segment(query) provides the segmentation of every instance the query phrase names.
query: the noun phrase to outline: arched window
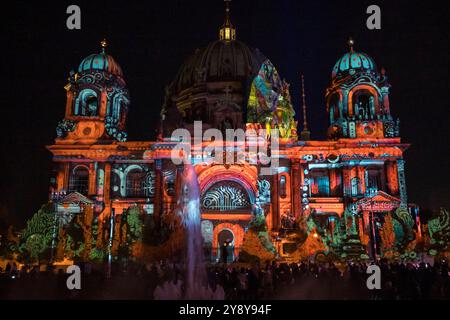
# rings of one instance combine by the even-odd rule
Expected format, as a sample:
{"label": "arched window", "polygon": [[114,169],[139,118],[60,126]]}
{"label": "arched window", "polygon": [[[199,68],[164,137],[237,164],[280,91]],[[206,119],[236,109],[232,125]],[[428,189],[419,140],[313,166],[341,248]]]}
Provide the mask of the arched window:
{"label": "arched window", "polygon": [[80,92],[77,100],[76,101],[75,106],[74,115],[91,116],[97,116],[98,114],[98,99],[97,94],[94,90],[90,89],[84,89],[84,90]]}
{"label": "arched window", "polygon": [[385,190],[384,185],[382,177],[382,170],[380,169],[375,168],[371,168],[366,171],[366,181],[367,189],[371,192],[375,192],[379,190]]}
{"label": "arched window", "polygon": [[155,194],[155,173],[152,171],[151,171],[146,175],[144,183],[144,195],[148,197],[154,196]]}
{"label": "arched window", "polygon": [[329,196],[330,192],[330,188],[329,177],[328,171],[324,170],[316,170],[311,172],[311,195],[314,197],[324,197]]}
{"label": "arched window", "polygon": [[354,110],[354,114],[357,118],[364,119],[371,119],[375,116],[375,111],[374,96],[367,90],[363,89],[355,92],[353,96]]}
{"label": "arched window", "polygon": [[111,196],[114,198],[121,197],[121,180],[119,174],[113,171],[111,173]]}
{"label": "arched window", "polygon": [[281,198],[286,198],[287,193],[286,188],[286,178],[283,174],[280,178],[279,185],[279,193]]}
{"label": "arched window", "polygon": [[107,115],[110,116],[118,121],[125,118],[129,101],[126,96],[122,94],[118,94],[113,97],[108,104],[107,109]]}
{"label": "arched window", "polygon": [[361,193],[360,179],[357,177],[355,177],[351,179],[351,195],[354,196],[359,196]]}
{"label": "arched window", "polygon": [[248,210],[251,206],[247,191],[239,184],[233,181],[225,181],[217,183],[210,188],[203,194],[201,202],[203,208],[209,210],[226,211],[230,211],[244,209]]}
{"label": "arched window", "polygon": [[86,195],[88,194],[89,178],[89,169],[84,166],[76,166],[72,171],[69,181],[69,192],[77,192],[81,194]]}
{"label": "arched window", "polygon": [[339,95],[337,94],[333,94],[329,101],[330,123],[331,122],[332,122],[338,119],[339,119],[340,115],[339,110]]}
{"label": "arched window", "polygon": [[88,116],[96,116],[97,114],[98,102],[97,97],[90,95],[86,100],[84,106],[85,110],[85,114]]}
{"label": "arched window", "polygon": [[126,193],[127,197],[143,197],[144,195],[145,174],[146,173],[141,170],[136,168],[129,171],[126,177]]}

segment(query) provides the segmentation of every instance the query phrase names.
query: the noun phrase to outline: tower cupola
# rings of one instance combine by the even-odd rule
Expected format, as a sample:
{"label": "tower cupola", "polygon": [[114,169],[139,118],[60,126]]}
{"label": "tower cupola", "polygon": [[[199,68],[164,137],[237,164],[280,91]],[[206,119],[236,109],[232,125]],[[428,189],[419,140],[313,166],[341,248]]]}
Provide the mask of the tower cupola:
{"label": "tower cupola", "polygon": [[328,133],[329,139],[348,138],[357,138],[374,139],[399,137],[399,121],[394,121],[390,113],[389,98],[389,85],[384,68],[378,71],[374,61],[368,54],[354,51],[354,42],[352,38],[348,41],[349,49],[336,63],[332,71],[331,82],[326,91],[326,104],[330,122]]}
{"label": "tower cupola", "polygon": [[67,99],[65,117],[57,126],[57,143],[79,143],[88,144],[106,140],[125,141],[127,136],[125,128],[128,106],[130,102],[121,67],[112,56],[106,53],[107,41],[101,40],[101,53],[92,54],[83,59],[78,68],[78,72],[70,71],[69,83],[65,87],[67,94]]}
{"label": "tower cupola", "polygon": [[224,0],[225,4],[225,20],[223,26],[220,28],[219,33],[219,39],[221,40],[228,41],[232,41],[236,40],[236,30],[232,24],[231,22],[230,15],[230,4],[231,0]]}

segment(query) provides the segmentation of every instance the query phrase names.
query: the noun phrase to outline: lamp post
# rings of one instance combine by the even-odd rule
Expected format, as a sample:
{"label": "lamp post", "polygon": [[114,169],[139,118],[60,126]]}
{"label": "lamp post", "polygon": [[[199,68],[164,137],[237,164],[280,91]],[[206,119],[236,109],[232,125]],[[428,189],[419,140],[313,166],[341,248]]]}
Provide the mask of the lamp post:
{"label": "lamp post", "polygon": [[64,198],[66,196],[66,192],[63,190],[59,192],[52,192],[51,196],[51,200],[53,204],[54,216],[54,220],[52,234],[51,252],[50,259],[49,263],[52,264],[54,263],[54,251],[56,243],[58,218],[57,219],[58,213],[58,207],[57,207],[60,200]]}
{"label": "lamp post", "polygon": [[276,237],[277,249],[276,258],[277,260],[281,258],[280,251],[281,253],[281,239],[278,232],[277,234],[276,232]]}
{"label": "lamp post", "polygon": [[375,262],[377,259],[377,245],[376,240],[375,223],[373,209],[373,202],[371,199],[370,203],[371,215],[372,233],[372,242],[373,258]]}
{"label": "lamp post", "polygon": [[115,212],[115,208],[112,208],[110,218],[110,230],[109,234],[108,253],[108,262],[107,277],[108,279],[111,278],[112,257],[112,245],[113,239],[114,233],[113,235],[114,230]]}

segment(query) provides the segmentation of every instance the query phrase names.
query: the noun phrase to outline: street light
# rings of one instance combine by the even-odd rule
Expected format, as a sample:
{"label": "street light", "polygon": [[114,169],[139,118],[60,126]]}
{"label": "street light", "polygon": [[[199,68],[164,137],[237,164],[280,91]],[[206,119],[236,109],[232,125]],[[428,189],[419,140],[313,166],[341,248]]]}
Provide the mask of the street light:
{"label": "street light", "polygon": [[53,204],[54,215],[54,219],[52,235],[51,252],[50,260],[49,263],[52,264],[54,263],[54,251],[56,244],[57,233],[57,229],[58,217],[57,218],[58,212],[58,207],[57,207],[60,200],[61,200],[66,196],[66,192],[63,190],[59,192],[52,192],[51,195],[51,200]]}
{"label": "street light", "polygon": [[372,233],[372,243],[373,257],[374,261],[377,261],[377,245],[376,240],[375,223],[373,209],[373,200],[370,200],[371,215]]}
{"label": "street light", "polygon": [[111,276],[112,255],[112,248],[114,227],[115,217],[115,208],[112,208],[110,218],[110,230],[109,234],[110,234],[109,238],[108,251],[108,263],[107,278],[110,278]]}

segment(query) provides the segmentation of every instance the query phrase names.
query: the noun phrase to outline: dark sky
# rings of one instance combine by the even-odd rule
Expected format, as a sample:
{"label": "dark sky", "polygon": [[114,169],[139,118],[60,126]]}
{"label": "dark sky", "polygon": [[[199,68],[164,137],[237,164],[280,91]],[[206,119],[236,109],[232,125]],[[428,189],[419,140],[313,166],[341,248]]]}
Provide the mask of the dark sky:
{"label": "dark sky", "polygon": [[[109,41],[108,51],[122,66],[131,96],[131,108],[128,120],[129,140],[153,139],[165,85],[169,83],[185,58],[197,48],[217,39],[218,28],[223,22],[223,2],[219,0],[111,1],[61,1],[25,3],[16,2],[7,10],[3,10],[3,27],[1,32],[2,110],[0,145],[1,149],[0,208],[7,211],[21,224],[46,201],[50,171],[51,157],[45,146],[53,142],[57,122],[63,118],[65,105],[65,85],[69,70],[75,69],[85,56],[100,51],[99,42],[105,36]],[[323,138],[327,125],[323,91],[329,83],[331,70],[338,58],[347,51],[346,40],[351,35],[355,40],[355,49],[371,54],[379,67],[385,66],[391,85],[391,110],[394,116],[400,116],[402,141],[413,144],[406,154],[407,165],[406,172],[409,200],[424,207],[435,208],[442,206],[450,207],[449,194],[449,84],[448,26],[449,8],[447,2],[423,1],[342,1],[234,0],[232,4],[232,21],[237,28],[237,37],[251,46],[259,48],[272,62],[291,85],[291,93],[297,111],[299,106],[299,74],[304,72],[305,76],[309,120],[314,138]],[[79,4],[82,12],[82,30],[70,31],[66,28],[66,7],[71,4]],[[374,31],[366,29],[366,8],[371,4],[378,4],[382,11],[382,29]]]}

